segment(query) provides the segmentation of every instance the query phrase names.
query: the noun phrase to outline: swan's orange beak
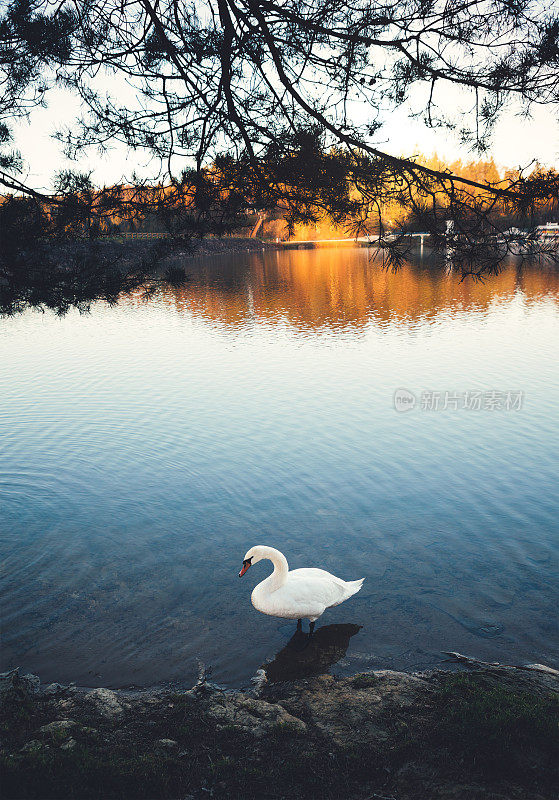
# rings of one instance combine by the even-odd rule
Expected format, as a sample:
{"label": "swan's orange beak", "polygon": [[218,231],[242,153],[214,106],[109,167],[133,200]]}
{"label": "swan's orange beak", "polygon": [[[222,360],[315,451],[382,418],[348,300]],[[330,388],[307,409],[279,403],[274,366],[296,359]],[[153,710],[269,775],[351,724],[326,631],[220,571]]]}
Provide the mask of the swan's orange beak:
{"label": "swan's orange beak", "polygon": [[251,560],[246,560],[248,561],[243,561],[243,565],[241,570],[239,573],[239,577],[241,577],[244,575],[251,565]]}

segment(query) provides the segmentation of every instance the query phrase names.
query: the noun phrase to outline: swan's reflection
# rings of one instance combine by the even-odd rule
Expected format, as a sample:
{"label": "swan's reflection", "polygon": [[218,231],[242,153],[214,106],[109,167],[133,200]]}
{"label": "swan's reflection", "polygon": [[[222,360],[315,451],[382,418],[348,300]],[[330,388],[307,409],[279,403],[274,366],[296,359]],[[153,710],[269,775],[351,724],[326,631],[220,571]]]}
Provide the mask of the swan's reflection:
{"label": "swan's reflection", "polygon": [[298,630],[286,645],[276,655],[272,661],[263,664],[268,681],[272,683],[306,677],[322,673],[341,659],[345,655],[352,637],[358,633],[362,626],[354,624],[333,624],[317,628],[312,636]]}

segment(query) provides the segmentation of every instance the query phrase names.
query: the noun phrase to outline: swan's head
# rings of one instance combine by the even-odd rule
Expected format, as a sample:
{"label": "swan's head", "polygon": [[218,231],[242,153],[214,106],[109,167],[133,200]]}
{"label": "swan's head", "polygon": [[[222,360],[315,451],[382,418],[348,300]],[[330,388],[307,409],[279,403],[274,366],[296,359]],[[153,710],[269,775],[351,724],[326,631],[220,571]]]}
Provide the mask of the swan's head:
{"label": "swan's head", "polygon": [[243,576],[249,568],[251,566],[266,557],[264,552],[264,548],[260,546],[254,546],[247,552],[243,560],[243,565],[241,570],[239,573],[239,577]]}

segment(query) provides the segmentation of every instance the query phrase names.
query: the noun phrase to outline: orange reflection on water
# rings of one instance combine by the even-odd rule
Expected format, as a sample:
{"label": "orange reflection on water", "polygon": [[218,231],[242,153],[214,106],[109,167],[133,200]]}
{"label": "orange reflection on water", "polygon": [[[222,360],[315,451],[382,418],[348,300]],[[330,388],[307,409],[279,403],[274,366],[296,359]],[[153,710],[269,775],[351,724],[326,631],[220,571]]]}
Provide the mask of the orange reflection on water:
{"label": "orange reflection on water", "polygon": [[380,263],[372,260],[367,249],[321,249],[235,255],[230,258],[193,260],[185,265],[190,280],[182,286],[168,288],[164,298],[179,311],[220,324],[237,327],[251,322],[284,323],[297,327],[324,328],[362,328],[370,321],[385,324],[395,320],[412,322],[450,312],[484,311],[496,303],[520,296],[527,304],[548,297],[559,302],[559,270],[543,266],[510,264],[499,275],[490,277],[483,282],[462,278],[460,273],[422,264],[407,264],[396,272],[384,270]]}

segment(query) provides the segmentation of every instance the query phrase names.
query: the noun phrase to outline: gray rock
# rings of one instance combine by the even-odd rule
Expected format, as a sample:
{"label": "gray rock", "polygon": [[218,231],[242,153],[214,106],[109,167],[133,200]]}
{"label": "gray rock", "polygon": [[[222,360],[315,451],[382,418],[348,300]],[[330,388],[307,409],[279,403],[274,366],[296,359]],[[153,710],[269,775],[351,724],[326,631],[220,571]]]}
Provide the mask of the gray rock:
{"label": "gray rock", "polygon": [[226,695],[222,694],[213,701],[207,711],[208,716],[217,722],[219,726],[234,726],[244,730],[258,737],[279,729],[288,730],[295,734],[305,732],[307,727],[304,722],[287,711],[279,704],[240,695]]}
{"label": "gray rock", "polygon": [[163,738],[158,740],[158,744],[159,744],[164,747],[170,748],[174,748],[178,746],[178,745],[177,741],[171,739]]}
{"label": "gray rock", "polygon": [[0,676],[0,698],[4,698],[6,694],[10,692],[13,688],[14,674],[17,674],[17,670],[10,670],[12,671],[1,673]]}
{"label": "gray rock", "polygon": [[68,687],[64,685],[57,683],[50,683],[44,690],[44,694],[47,696],[54,696],[62,693],[66,691]]}
{"label": "gray rock", "polygon": [[251,681],[253,684],[257,693],[261,690],[267,681],[268,680],[267,675],[265,670],[261,668],[257,670],[255,674],[251,679]]}
{"label": "gray rock", "polygon": [[40,680],[38,676],[30,674],[19,675],[19,667],[14,669],[0,674],[0,700],[4,699],[8,693],[15,691],[19,693],[30,694],[36,694],[40,689]]}
{"label": "gray rock", "polygon": [[39,730],[41,733],[48,734],[56,734],[65,733],[68,737],[70,729],[75,727],[78,723],[70,719],[65,719],[59,720],[43,725]]}
{"label": "gray rock", "polygon": [[388,670],[373,672],[376,679],[371,686],[355,684],[353,678],[337,680],[329,674],[288,684],[277,690],[280,694],[277,701],[292,715],[309,721],[324,736],[340,746],[361,745],[367,742],[376,743],[386,741],[391,736],[390,719],[403,718],[407,723],[413,719],[418,708],[423,708],[432,689],[428,682],[418,677]]}
{"label": "gray rock", "polygon": [[21,748],[21,752],[28,753],[37,753],[41,751],[46,749],[46,745],[42,742],[34,739],[28,742]]}
{"label": "gray rock", "polygon": [[67,751],[74,749],[76,745],[76,741],[72,738],[68,739],[65,743],[61,745],[61,749]]}
{"label": "gray rock", "polygon": [[20,677],[20,683],[25,689],[29,693],[35,693],[39,692],[40,688],[40,680],[39,676],[31,674],[26,674]]}
{"label": "gray rock", "polygon": [[104,688],[98,688],[90,691],[86,694],[86,698],[93,703],[102,714],[107,717],[113,717],[122,713],[123,707],[119,701],[118,696],[114,691]]}

